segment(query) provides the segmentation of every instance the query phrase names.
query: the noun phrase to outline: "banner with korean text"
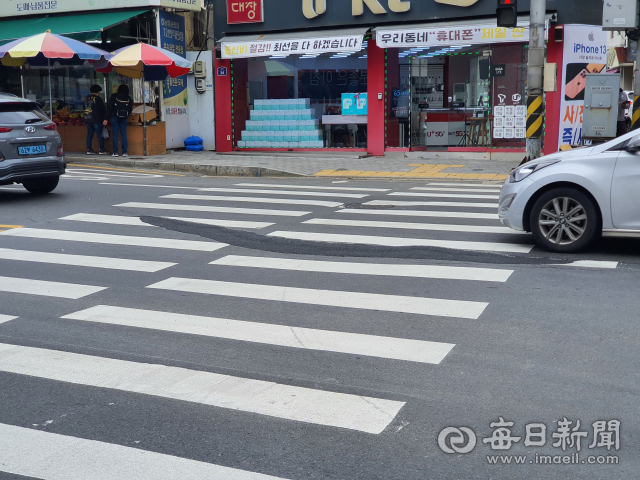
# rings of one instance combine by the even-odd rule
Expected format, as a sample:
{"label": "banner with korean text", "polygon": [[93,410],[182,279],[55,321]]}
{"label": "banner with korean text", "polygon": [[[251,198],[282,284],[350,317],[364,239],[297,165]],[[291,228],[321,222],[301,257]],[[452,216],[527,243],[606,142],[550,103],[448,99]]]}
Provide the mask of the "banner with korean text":
{"label": "banner with korean text", "polygon": [[317,37],[294,38],[235,42],[229,38],[221,42],[222,58],[228,59],[237,58],[246,58],[277,55],[290,55],[317,54],[329,52],[359,52],[362,48],[364,35],[360,34],[335,37],[322,37],[319,32]]}
{"label": "banner with korean text", "polygon": [[601,27],[584,25],[564,25],[564,44],[561,98],[559,146],[564,145],[578,145],[582,143],[582,129],[584,108],[585,86],[586,74],[591,73],[605,73],[607,60],[607,33],[603,31]]}
{"label": "banner with korean text", "polygon": [[[174,78],[167,78],[163,83],[163,97],[164,119],[166,123],[167,148],[173,148],[184,147],[184,140],[189,136],[188,103],[187,75]],[[160,10],[160,35],[161,47],[178,55],[186,58],[186,37],[184,17]]]}
{"label": "banner with korean text", "polygon": [[429,28],[423,27],[400,27],[396,28],[386,27],[376,29],[376,39],[377,45],[383,48],[397,48],[422,46],[427,47],[446,47],[450,46],[484,44],[511,42],[529,42],[529,30],[528,25],[522,24],[515,28],[501,28],[491,24],[477,25]]}

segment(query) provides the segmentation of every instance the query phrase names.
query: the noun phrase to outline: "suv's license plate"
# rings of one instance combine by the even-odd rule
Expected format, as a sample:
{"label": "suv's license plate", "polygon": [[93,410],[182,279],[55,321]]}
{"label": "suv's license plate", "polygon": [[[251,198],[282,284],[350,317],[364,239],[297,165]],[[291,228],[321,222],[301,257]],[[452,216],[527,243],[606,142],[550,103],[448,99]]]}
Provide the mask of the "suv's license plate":
{"label": "suv's license plate", "polygon": [[35,146],[22,146],[18,147],[18,154],[21,155],[28,155],[46,153],[46,146],[44,145],[37,145]]}

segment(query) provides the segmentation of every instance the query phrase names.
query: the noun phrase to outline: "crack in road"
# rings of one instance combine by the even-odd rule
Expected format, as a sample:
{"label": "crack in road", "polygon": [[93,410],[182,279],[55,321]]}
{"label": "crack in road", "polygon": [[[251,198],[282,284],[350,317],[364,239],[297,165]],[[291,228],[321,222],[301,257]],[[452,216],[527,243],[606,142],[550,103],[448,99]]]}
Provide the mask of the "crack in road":
{"label": "crack in road", "polygon": [[543,256],[527,254],[511,254],[476,251],[467,251],[438,247],[419,246],[397,247],[345,243],[321,242],[273,237],[246,231],[217,226],[206,225],[154,216],[140,216],[142,222],[172,231],[194,235],[242,248],[275,253],[332,257],[354,257],[412,259],[512,265],[559,265],[571,263],[579,259],[553,256]]}

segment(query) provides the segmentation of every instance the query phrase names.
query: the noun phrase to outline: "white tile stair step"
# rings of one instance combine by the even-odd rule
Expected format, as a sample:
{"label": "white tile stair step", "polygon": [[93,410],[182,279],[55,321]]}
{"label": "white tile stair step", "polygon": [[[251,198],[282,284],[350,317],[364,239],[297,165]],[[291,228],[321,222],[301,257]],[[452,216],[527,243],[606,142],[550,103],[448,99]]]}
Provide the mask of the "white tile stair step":
{"label": "white tile stair step", "polygon": [[218,265],[239,267],[273,269],[294,271],[382,276],[390,276],[471,281],[506,282],[514,271],[505,269],[497,269],[433,265],[401,264],[382,264],[327,261],[266,257],[228,255],[217,260],[210,262],[211,265]]}
{"label": "white tile stair step", "polygon": [[323,201],[317,200],[291,199],[268,198],[260,197],[248,197],[226,196],[198,195],[178,194],[170,194],[159,197],[165,199],[193,200],[210,201],[239,202],[273,204],[300,205],[314,206],[335,207],[342,206],[344,202]]}
{"label": "white tile stair step", "polygon": [[0,343],[0,371],[63,382],[149,395],[167,398],[313,424],[345,428],[375,434],[381,433],[395,417],[403,406],[404,402],[312,389],[226,375],[155,364],[148,364],[102,357]]}
{"label": "white tile stair step", "polygon": [[263,209],[255,209],[198,205],[188,205],[138,202],[129,202],[113,206],[116,207],[163,210],[182,211],[205,212],[254,215],[271,216],[300,217],[310,214],[312,212],[300,211],[277,210]]}
{"label": "white tile stair step", "polygon": [[163,238],[130,236],[71,231],[26,228],[19,228],[0,233],[0,235],[41,239],[72,241],[103,244],[122,245],[182,250],[213,252],[228,245],[221,243]]}
{"label": "white tile stair step", "polygon": [[378,294],[348,291],[340,291],[241,283],[173,277],[149,286],[146,288],[214,295],[249,299],[255,299],[313,305],[318,305],[370,310],[471,319],[478,319],[489,303],[419,297]]}
{"label": "white tile stair step", "polygon": [[120,445],[63,435],[6,424],[0,424],[0,449],[2,456],[0,471],[17,475],[48,480],[121,480],[125,479],[184,480],[285,480],[272,476],[188,459]]}
{"label": "white tile stair step", "polygon": [[360,235],[338,234],[304,232],[282,231],[276,231],[268,234],[268,236],[309,241],[333,243],[346,243],[368,245],[375,245],[396,247],[417,246],[423,246],[444,248],[471,251],[482,251],[512,253],[528,253],[533,249],[534,245],[488,242],[422,239],[417,239],[397,237],[368,236]]}
{"label": "white tile stair step", "polygon": [[446,343],[331,331],[208,317],[101,305],[67,315],[61,318],[92,322],[220,338],[316,351],[368,356],[381,358],[432,364],[439,364],[455,345]]}
{"label": "white tile stair step", "polygon": [[301,223],[305,224],[354,227],[361,227],[416,230],[422,230],[452,232],[479,233],[502,234],[513,234],[520,235],[524,233],[516,231],[506,227],[492,226],[459,225],[445,224],[432,224],[420,223],[398,222],[372,221],[343,220],[337,219],[330,219],[314,218]]}

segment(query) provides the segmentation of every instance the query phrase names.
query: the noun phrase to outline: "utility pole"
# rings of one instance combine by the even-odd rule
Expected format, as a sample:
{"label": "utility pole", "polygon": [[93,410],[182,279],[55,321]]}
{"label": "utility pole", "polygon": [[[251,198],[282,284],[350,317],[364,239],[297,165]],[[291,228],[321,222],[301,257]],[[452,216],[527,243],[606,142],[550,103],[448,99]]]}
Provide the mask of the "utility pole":
{"label": "utility pole", "polygon": [[527,97],[527,128],[526,151],[526,161],[542,157],[542,135],[544,119],[543,110],[543,97],[545,52],[546,48],[545,39],[546,0],[530,0],[530,38],[528,58]]}

